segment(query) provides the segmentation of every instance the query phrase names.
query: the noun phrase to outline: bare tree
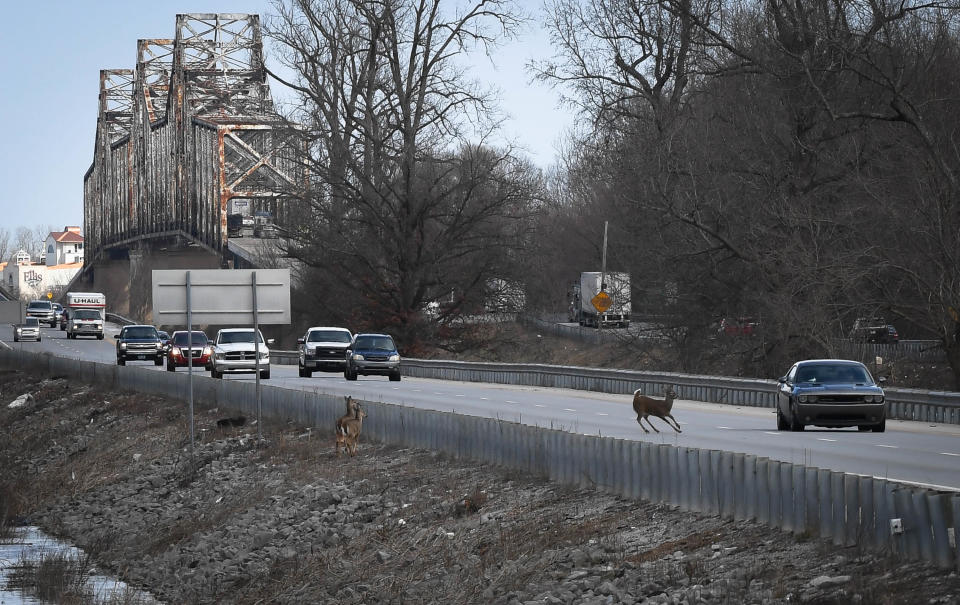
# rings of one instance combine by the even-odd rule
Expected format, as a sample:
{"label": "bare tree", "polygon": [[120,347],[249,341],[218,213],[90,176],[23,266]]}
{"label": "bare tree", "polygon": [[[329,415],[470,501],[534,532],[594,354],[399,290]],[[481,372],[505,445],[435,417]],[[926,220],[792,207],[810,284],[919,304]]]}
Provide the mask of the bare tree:
{"label": "bare tree", "polygon": [[297,76],[288,83],[301,98],[292,116],[308,139],[306,163],[312,176],[309,190],[301,197],[287,230],[294,243],[288,252],[321,272],[326,293],[349,297],[353,321],[368,326],[391,326],[409,344],[420,338],[425,304],[453,293],[453,314],[482,293],[487,278],[506,278],[521,250],[540,186],[538,173],[508,150],[470,143],[471,135],[483,138],[496,127],[492,100],[467,78],[457,61],[470,47],[486,47],[511,34],[522,18],[505,0],[483,0],[454,5],[433,0],[415,2],[350,0],[298,1],[280,7],[280,15],[270,26],[271,35],[283,44],[285,62]]}
{"label": "bare tree", "polygon": [[0,226],[0,262],[8,262],[13,252],[12,248],[12,237],[9,229]]}

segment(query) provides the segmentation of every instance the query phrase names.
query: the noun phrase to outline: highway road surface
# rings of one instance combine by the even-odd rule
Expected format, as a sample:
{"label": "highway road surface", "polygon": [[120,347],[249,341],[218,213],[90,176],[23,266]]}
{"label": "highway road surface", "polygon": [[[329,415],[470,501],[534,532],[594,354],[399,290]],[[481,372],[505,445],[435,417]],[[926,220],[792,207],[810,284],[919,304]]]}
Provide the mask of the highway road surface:
{"label": "highway road surface", "polygon": [[[661,433],[644,433],[636,422],[629,396],[560,389],[449,381],[403,377],[402,382],[391,382],[385,377],[359,377],[356,382],[347,382],[341,374],[316,372],[312,378],[298,378],[296,366],[272,365],[270,384],[411,406],[495,418],[584,433],[700,448],[741,452],[789,462],[960,491],[960,426],[888,420],[886,433],[859,432],[855,429],[821,429],[813,426],[799,433],[777,431],[774,410],[679,400],[672,411],[684,432],[678,434],[657,418],[651,420]],[[70,358],[116,363],[114,337],[120,329],[108,323],[105,340],[85,339],[68,340],[58,328],[42,328],[42,342],[13,343],[11,325],[0,326],[0,347],[21,347],[25,350],[44,351]],[[166,371],[149,362],[131,362],[127,365],[154,371]],[[227,376],[227,380],[255,380],[252,375]],[[200,369],[197,376],[210,376]]]}

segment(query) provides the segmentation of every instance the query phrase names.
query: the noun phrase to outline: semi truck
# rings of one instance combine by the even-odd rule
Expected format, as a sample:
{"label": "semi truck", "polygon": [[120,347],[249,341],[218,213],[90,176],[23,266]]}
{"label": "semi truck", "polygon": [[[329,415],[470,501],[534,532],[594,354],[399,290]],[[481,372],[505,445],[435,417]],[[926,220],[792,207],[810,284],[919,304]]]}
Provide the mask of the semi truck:
{"label": "semi truck", "polygon": [[[631,305],[630,273],[616,272],[607,272],[604,279],[605,283],[601,283],[601,272],[582,272],[578,281],[570,285],[568,315],[570,322],[576,322],[582,326],[605,327],[628,327],[630,323]],[[603,314],[597,310],[592,302],[593,298],[603,290],[610,299],[610,307]]]}

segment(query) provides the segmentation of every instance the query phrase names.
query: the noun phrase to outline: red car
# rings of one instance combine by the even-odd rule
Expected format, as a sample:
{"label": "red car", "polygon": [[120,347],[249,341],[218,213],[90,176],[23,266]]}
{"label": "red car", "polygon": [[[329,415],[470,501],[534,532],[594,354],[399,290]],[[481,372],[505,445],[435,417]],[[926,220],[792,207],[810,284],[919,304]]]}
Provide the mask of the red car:
{"label": "red car", "polygon": [[166,358],[166,366],[168,371],[173,372],[179,367],[188,367],[187,350],[192,351],[192,364],[194,368],[201,368],[208,371],[212,364],[213,350],[206,335],[203,331],[192,331],[192,343],[188,343],[188,331],[176,331],[171,336]]}

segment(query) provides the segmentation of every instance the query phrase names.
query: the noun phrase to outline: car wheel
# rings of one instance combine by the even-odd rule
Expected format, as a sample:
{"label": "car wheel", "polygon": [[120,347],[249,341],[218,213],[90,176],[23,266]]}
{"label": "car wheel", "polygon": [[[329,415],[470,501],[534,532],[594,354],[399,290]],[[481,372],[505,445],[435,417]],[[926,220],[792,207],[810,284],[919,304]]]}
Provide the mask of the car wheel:
{"label": "car wheel", "polygon": [[270,369],[263,371],[260,372],[260,378],[263,379],[269,379],[270,377]]}
{"label": "car wheel", "polygon": [[352,371],[348,369],[349,370],[345,370],[344,375],[345,379],[349,381],[356,381],[357,379],[357,373]]}
{"label": "car wheel", "polygon": [[302,367],[299,367],[299,377],[308,378],[306,377],[311,377],[312,373],[313,372],[309,371]]}
{"label": "car wheel", "polygon": [[98,334],[97,337],[99,340],[103,340],[104,339],[104,335],[101,333],[102,334]]}
{"label": "car wheel", "polygon": [[799,432],[804,430],[804,425],[800,420],[797,413],[795,405],[791,404],[790,430],[795,432]]}
{"label": "car wheel", "polygon": [[219,372],[215,369],[211,369],[211,377],[217,379],[221,379],[223,374]]}
{"label": "car wheel", "polygon": [[879,424],[872,427],[873,432],[875,432],[880,433],[885,432],[885,417]]}
{"label": "car wheel", "polygon": [[858,425],[857,429],[858,429],[859,432],[864,432],[871,431],[873,427],[872,427],[868,425]]}
{"label": "car wheel", "polygon": [[389,374],[389,380],[392,381],[401,381],[401,374],[398,372],[394,373]]}
{"label": "car wheel", "polygon": [[776,411],[777,421],[777,431],[784,431],[789,430],[790,426],[786,419],[783,415],[778,403]]}
{"label": "car wheel", "polygon": [[37,340],[37,342],[41,342],[42,338],[42,337],[38,335]]}
{"label": "car wheel", "polygon": [[177,370],[176,369],[173,363],[169,360],[168,359],[166,366],[167,371],[171,372],[175,372]]}
{"label": "car wheel", "polygon": [[117,360],[117,365],[121,365],[121,366],[125,365],[125,358],[121,357],[118,357]]}
{"label": "car wheel", "polygon": [[155,357],[154,362],[155,366],[162,366],[164,362],[164,358],[161,356],[157,356],[159,357]]}
{"label": "car wheel", "polygon": [[19,342],[19,340],[18,336],[14,335],[14,342]]}

